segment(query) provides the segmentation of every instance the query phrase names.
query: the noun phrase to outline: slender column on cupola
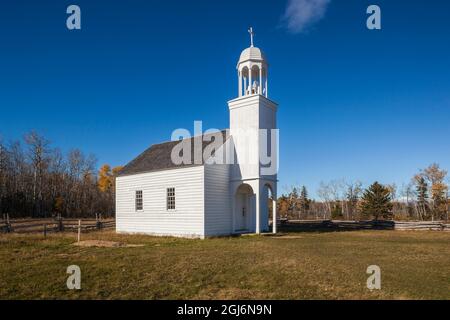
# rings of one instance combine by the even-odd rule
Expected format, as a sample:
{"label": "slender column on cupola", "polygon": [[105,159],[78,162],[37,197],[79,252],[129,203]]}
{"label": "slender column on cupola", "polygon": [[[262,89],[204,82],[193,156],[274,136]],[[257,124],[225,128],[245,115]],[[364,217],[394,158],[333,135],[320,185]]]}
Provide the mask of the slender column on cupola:
{"label": "slender column on cupola", "polygon": [[250,63],[249,68],[249,95],[253,94],[252,93],[252,66]]}
{"label": "slender column on cupola", "polygon": [[247,76],[244,76],[244,92],[243,94],[244,96],[247,95]]}
{"label": "slender column on cupola", "polygon": [[259,80],[258,93],[260,94],[264,93],[262,91],[262,67],[260,67],[259,70]]}
{"label": "slender column on cupola", "polygon": [[238,79],[239,83],[238,88],[239,92],[238,97],[241,97],[242,95],[242,71],[239,71],[238,75]]}

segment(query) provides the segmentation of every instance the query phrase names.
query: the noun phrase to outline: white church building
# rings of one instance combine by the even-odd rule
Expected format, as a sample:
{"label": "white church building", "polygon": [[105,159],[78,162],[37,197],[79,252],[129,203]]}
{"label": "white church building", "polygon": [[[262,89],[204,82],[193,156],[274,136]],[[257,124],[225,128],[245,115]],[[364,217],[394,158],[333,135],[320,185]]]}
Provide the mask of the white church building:
{"label": "white church building", "polygon": [[[125,166],[116,179],[116,231],[122,233],[137,233],[153,235],[199,238],[245,233],[276,232],[276,213],[278,154],[278,133],[276,121],[277,104],[268,98],[268,62],[261,50],[253,45],[253,32],[250,27],[251,46],[242,51],[237,65],[238,81],[238,94],[236,98],[228,102],[230,120],[229,129],[202,134],[153,145]],[[272,215],[273,223],[269,224],[270,206]]]}

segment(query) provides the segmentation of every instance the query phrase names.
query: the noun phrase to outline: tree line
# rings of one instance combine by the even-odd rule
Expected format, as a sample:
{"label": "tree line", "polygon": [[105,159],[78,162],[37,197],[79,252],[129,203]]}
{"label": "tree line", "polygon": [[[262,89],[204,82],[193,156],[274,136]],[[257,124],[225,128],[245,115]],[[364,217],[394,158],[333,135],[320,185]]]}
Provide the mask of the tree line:
{"label": "tree line", "polygon": [[290,186],[282,196],[278,198],[277,205],[280,216],[292,219],[340,219],[351,220],[374,219],[419,220],[420,221],[449,220],[449,183],[446,170],[440,168],[439,164],[432,164],[414,175],[409,183],[403,184],[399,189],[396,184],[389,184],[385,185],[375,182],[365,189],[360,181],[348,182],[341,180],[333,180],[327,183],[322,182],[317,191],[318,200],[310,199],[306,186]]}
{"label": "tree line", "polygon": [[[46,217],[58,215],[65,217],[92,217],[99,213],[105,216],[113,216],[115,211],[115,178],[122,167],[111,168],[107,163],[97,170],[97,161],[94,155],[85,155],[80,149],[73,149],[64,155],[59,148],[53,148],[49,140],[34,131],[24,134],[23,139],[6,143],[0,139],[0,214],[8,214],[12,217]],[[335,219],[358,220],[374,218],[409,220],[449,220],[449,188],[446,170],[441,169],[438,164],[433,164],[414,175],[410,182],[398,188],[395,184],[384,185],[377,182],[364,189],[360,181],[348,182],[341,180],[333,180],[327,183],[322,182],[317,191],[318,200],[310,199],[306,186],[291,186],[277,201],[277,208],[280,216],[292,219]]]}
{"label": "tree line", "polygon": [[57,215],[65,217],[90,217],[100,214],[104,216],[114,216],[114,186],[115,177],[122,167],[112,168],[108,165],[104,165],[97,171],[97,158],[93,154],[85,155],[80,149],[73,149],[64,155],[59,148],[53,148],[49,140],[34,131],[32,131],[24,135],[22,140],[13,141],[7,144],[0,139],[0,214],[8,214],[12,217],[47,217]]}

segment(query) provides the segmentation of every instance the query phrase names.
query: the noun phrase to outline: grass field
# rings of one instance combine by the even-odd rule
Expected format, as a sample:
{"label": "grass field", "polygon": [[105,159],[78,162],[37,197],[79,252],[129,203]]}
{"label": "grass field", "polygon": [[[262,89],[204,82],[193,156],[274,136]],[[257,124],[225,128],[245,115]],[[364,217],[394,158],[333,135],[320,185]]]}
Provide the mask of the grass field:
{"label": "grass field", "polygon": [[[118,235],[111,231],[83,234],[84,239],[111,240],[123,243],[144,245],[139,247],[118,247],[106,248],[73,246],[76,235],[66,233],[49,235],[45,240],[42,235],[0,235],[0,299],[224,299],[450,299],[450,232],[421,232],[373,231],[290,233],[279,237],[263,236],[251,236],[202,240],[193,240],[130,235]],[[366,267],[374,264],[381,268],[382,288],[371,292],[366,286]],[[81,290],[68,290],[66,286],[66,268],[73,264],[81,266]]]}

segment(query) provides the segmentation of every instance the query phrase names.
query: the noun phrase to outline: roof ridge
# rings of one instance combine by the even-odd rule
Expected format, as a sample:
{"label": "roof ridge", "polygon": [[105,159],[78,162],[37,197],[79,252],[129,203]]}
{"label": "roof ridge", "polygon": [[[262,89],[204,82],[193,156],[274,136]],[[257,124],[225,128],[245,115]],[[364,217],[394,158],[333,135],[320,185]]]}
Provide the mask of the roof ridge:
{"label": "roof ridge", "polygon": [[177,142],[185,140],[192,139],[197,137],[211,135],[215,133],[219,133],[219,132],[223,134],[225,132],[229,130],[228,128],[226,129],[216,129],[218,130],[217,132],[213,132],[206,134],[202,133],[201,135],[197,135],[191,136],[187,138],[185,138],[181,140],[170,140],[163,142],[151,144],[149,148],[150,148],[153,146],[160,145],[173,142]]}

